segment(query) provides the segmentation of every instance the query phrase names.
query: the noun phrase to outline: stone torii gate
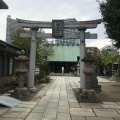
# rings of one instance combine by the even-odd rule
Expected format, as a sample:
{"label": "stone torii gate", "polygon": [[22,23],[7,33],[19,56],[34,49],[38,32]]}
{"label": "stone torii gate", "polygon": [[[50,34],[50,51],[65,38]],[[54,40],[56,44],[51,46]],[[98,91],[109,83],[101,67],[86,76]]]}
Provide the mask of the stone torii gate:
{"label": "stone torii gate", "polygon": [[[26,33],[22,33],[21,32],[20,37],[26,37],[31,38],[31,42],[30,55],[29,72],[29,76],[28,85],[29,90],[34,91],[37,89],[34,86],[34,76],[35,66],[36,50],[36,38],[53,38],[51,33],[45,33],[37,32],[39,28],[52,28],[52,22],[33,21],[27,20],[17,19],[17,21],[21,26],[21,27],[25,28],[29,28],[33,31],[31,32]],[[69,39],[75,38],[80,39],[80,88],[84,89],[86,86],[85,76],[83,72],[84,68],[84,62],[81,61],[81,59],[85,57],[85,39],[97,39],[97,34],[90,34],[89,32],[85,33],[86,29],[96,28],[98,24],[99,24],[103,21],[100,19],[96,20],[84,21],[73,22],[75,23],[69,22],[64,22],[64,24],[63,28],[66,29],[77,29],[81,32],[73,34],[66,34],[64,33],[63,39],[66,39],[71,38]]]}

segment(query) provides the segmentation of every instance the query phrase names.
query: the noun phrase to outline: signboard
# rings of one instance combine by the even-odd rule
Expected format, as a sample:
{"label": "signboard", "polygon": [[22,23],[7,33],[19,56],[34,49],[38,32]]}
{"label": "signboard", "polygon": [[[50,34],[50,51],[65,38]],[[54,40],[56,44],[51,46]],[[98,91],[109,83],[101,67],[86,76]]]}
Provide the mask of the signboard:
{"label": "signboard", "polygon": [[52,37],[57,38],[65,37],[64,36],[64,21],[62,20],[52,20]]}
{"label": "signboard", "polygon": [[35,68],[35,75],[39,74],[40,71],[39,68]]}

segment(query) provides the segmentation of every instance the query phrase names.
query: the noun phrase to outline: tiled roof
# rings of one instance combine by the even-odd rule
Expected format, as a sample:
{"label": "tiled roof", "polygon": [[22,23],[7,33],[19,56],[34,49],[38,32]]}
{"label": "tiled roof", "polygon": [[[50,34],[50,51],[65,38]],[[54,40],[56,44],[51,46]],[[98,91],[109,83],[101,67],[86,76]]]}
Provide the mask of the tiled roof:
{"label": "tiled roof", "polygon": [[77,56],[81,55],[80,54],[80,47],[78,46],[53,46],[54,51],[53,56],[49,57],[48,56],[48,61],[52,61],[67,62],[76,62],[77,60]]}

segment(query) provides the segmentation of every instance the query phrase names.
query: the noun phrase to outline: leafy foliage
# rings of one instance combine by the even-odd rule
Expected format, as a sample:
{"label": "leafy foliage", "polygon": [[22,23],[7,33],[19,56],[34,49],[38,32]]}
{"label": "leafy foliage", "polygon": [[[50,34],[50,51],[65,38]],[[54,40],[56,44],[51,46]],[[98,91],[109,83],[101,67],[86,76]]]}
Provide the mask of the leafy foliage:
{"label": "leafy foliage", "polygon": [[22,49],[23,49],[27,52],[25,53],[29,53],[30,49],[30,38],[20,38],[20,33],[26,33],[30,31],[31,30],[20,29],[16,31],[12,36],[12,40],[13,40],[12,44],[16,45]]}
{"label": "leafy foliage", "polygon": [[[22,49],[24,49],[28,54],[30,52],[30,48],[31,40],[30,38],[22,38],[20,37],[20,33],[24,33],[31,32],[31,30],[27,29],[20,29],[16,31],[12,36],[13,41],[12,44],[16,45]],[[45,39],[41,38],[37,38],[37,47],[36,45],[37,51],[36,49],[37,53],[37,58],[41,57],[42,56],[48,56],[52,55],[53,52],[52,47],[49,43],[47,43]]]}
{"label": "leafy foliage", "polygon": [[102,57],[102,62],[103,62],[105,67],[109,66],[110,65],[116,61],[115,54],[112,52],[108,52],[107,50],[103,50],[101,51]]}
{"label": "leafy foliage", "polygon": [[95,59],[96,59],[95,63],[96,69],[101,71],[102,73],[104,69],[108,70],[108,71],[112,69],[112,65],[115,61],[116,63],[117,57],[116,59],[115,53],[107,51],[108,50],[103,49],[101,52],[101,54],[97,54]]}
{"label": "leafy foliage", "polygon": [[[51,45],[48,43],[47,43],[45,39],[41,38],[37,38],[36,51],[36,63],[37,67],[41,68],[39,69],[45,72],[45,75],[49,74],[48,73],[48,68],[49,70],[47,60],[47,56],[51,56],[53,53],[52,45]],[[31,32],[31,30],[27,29],[20,29],[16,31],[12,36],[13,41],[12,44],[16,45],[22,49],[24,49],[29,56],[30,50],[31,39],[29,38],[20,38],[20,33],[24,33]]]}
{"label": "leafy foliage", "polygon": [[101,16],[102,14],[104,24],[106,29],[106,32],[109,38],[112,39],[113,44],[117,47],[120,48],[120,0],[104,0],[101,2],[99,1]]}

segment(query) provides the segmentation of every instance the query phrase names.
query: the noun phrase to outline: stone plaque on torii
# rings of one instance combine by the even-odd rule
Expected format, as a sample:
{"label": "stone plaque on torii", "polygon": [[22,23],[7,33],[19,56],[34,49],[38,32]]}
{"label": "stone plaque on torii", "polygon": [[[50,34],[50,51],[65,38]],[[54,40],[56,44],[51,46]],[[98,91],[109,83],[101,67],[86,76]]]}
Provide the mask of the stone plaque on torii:
{"label": "stone plaque on torii", "polygon": [[[26,33],[22,33],[21,32],[20,37],[27,37],[31,38],[31,42],[30,55],[29,72],[28,88],[33,91],[37,89],[34,86],[34,77],[35,65],[36,49],[36,38],[53,38],[53,35],[49,33],[45,33],[37,32],[39,28],[52,28],[52,22],[38,21],[33,21],[27,20],[17,19],[17,21],[21,26],[21,27],[25,28],[29,28],[33,31]],[[97,19],[99,20],[82,21],[74,22],[75,23],[69,22],[64,22],[64,29],[77,29],[81,32],[78,33],[78,32],[74,34],[68,34],[64,33],[63,39],[71,39],[73,38],[80,39],[80,88],[84,89],[86,86],[85,76],[83,72],[84,68],[84,62],[81,61],[81,59],[85,57],[85,39],[97,39],[97,34],[91,34],[88,32],[85,33],[86,29],[89,29],[96,28],[98,24],[100,24],[102,21],[102,19]]]}

